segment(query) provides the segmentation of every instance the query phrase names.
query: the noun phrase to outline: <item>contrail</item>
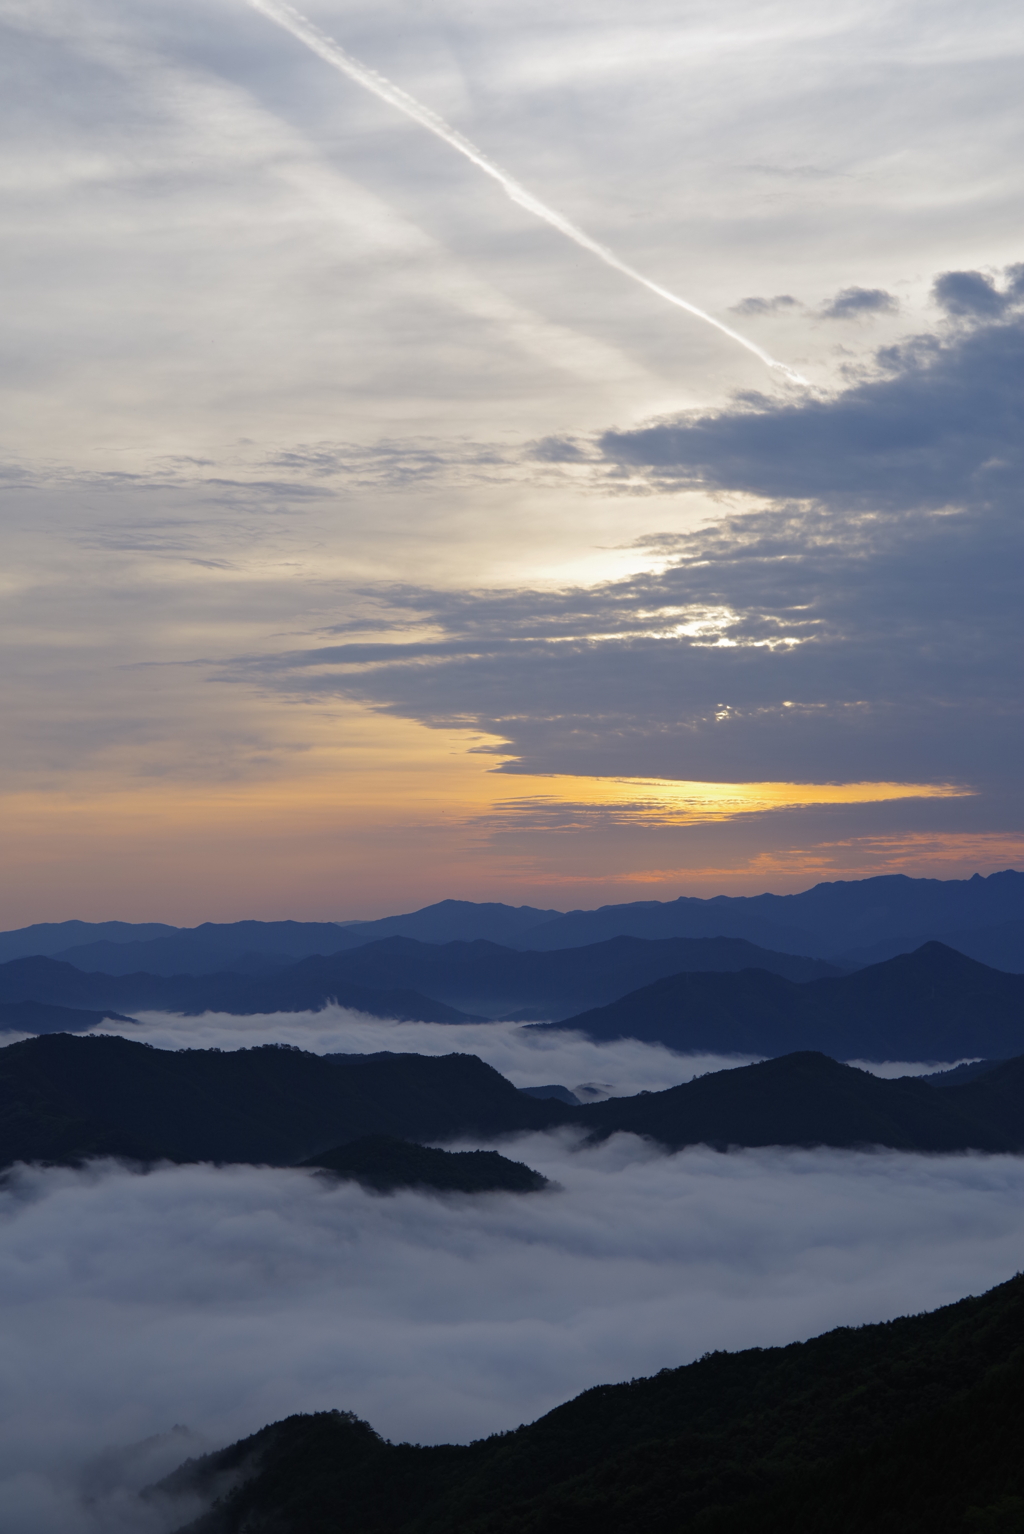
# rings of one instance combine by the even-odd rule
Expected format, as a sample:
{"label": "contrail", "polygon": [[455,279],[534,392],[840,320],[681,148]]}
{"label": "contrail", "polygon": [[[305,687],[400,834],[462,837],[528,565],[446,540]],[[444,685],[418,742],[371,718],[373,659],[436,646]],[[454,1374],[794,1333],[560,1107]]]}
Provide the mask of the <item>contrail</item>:
{"label": "contrail", "polygon": [[327,62],[444,141],[501,185],[509,198],[612,268],[670,303],[682,309],[723,333],[795,383],[808,386],[808,380],[746,337],[627,264],[610,249],[592,238],[560,213],[545,204],[430,108],[424,105],[373,69],[359,61],[283,0],[249,0],[253,7],[287,30]]}

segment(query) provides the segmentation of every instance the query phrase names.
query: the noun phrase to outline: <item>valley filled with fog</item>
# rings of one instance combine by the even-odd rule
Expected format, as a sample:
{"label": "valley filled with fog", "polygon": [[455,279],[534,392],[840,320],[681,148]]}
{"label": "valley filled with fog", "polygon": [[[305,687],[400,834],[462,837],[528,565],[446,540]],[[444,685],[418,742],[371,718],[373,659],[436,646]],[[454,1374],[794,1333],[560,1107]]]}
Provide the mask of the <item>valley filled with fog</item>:
{"label": "valley filled with fog", "polygon": [[[761,1056],[746,1054],[679,1054],[663,1045],[626,1038],[600,1042],[573,1031],[545,1031],[515,1022],[449,1024],[381,1019],[333,1005],[316,1012],[247,1016],[209,1013],[199,1017],[140,1012],[138,1023],[107,1023],[92,1031],[143,1041],[162,1049],[198,1048],[237,1049],[281,1042],[315,1053],[374,1053],[380,1051],[443,1055],[455,1052],[475,1054],[521,1088],[559,1083],[571,1089],[590,1088],[581,1097],[631,1094],[665,1089],[708,1072],[748,1064]],[[919,1075],[960,1062],[932,1061],[851,1061],[879,1076]]]}
{"label": "valley filled with fog", "polygon": [[[20,1534],[142,1534],[178,1527],[188,1509],[139,1505],[132,1493],[190,1454],[218,1446],[290,1413],[336,1407],[357,1412],[393,1441],[465,1441],[526,1422],[587,1387],[688,1362],[710,1350],[782,1344],[830,1329],[928,1309],[986,1289],[1019,1268],[1024,1221],[1024,1158],[776,1148],[718,1153],[701,1146],[670,1155],[629,1134],[586,1147],[577,1128],[505,1138],[500,1149],[544,1173],[556,1186],[541,1194],[442,1195],[408,1191],[382,1196],[299,1169],[163,1165],[141,1172],[109,1160],[72,1168],[17,1167],[6,1175],[0,1199],[4,1235],[0,1290],[11,1340],[3,1361],[0,1496]],[[534,1033],[518,1024],[462,1025],[394,1023],[332,1009],[316,1014],[257,1018],[151,1016],[115,1031],[163,1047],[239,1048],[278,1040],[316,1051],[472,1051],[524,1086],[556,1082],[624,1093],[661,1088],[741,1060],[682,1056],[628,1039],[602,1045],[572,1034]]]}

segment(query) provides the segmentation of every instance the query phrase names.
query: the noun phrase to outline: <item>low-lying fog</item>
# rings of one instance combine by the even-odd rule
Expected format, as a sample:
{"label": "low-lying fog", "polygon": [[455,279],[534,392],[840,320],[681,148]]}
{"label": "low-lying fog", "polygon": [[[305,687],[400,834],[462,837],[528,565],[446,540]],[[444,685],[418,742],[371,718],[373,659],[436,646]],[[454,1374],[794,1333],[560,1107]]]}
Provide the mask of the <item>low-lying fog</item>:
{"label": "low-lying fog", "polygon": [[[0,1360],[0,1496],[5,1534],[159,1534],[184,1520],[189,1508],[141,1510],[132,1493],[191,1453],[226,1443],[290,1412],[335,1407],[355,1410],[391,1439],[464,1440],[529,1420],[590,1385],[652,1372],[714,1349],[789,1342],[831,1328],[927,1309],[987,1288],[1019,1269],[1024,1231],[1024,1158],[762,1150],[721,1155],[699,1148],[668,1156],[628,1135],[582,1151],[573,1133],[523,1136],[502,1148],[558,1181],[562,1190],[536,1195],[439,1196],[408,1192],[382,1197],[305,1172],[259,1168],[163,1167],[143,1175],[106,1162],[82,1171],[17,1168],[0,1188],[0,1294],[8,1339]],[[383,1023],[338,1011],[297,1018],[149,1018],[133,1033],[159,1045],[239,1045],[284,1038],[310,1049],[472,1049],[520,1083],[600,1081],[620,1092],[663,1086],[726,1062],[688,1060],[636,1043],[605,1045],[498,1024],[479,1028]]]}
{"label": "low-lying fog", "polygon": [[[312,1052],[370,1053],[384,1050],[439,1055],[456,1052],[476,1054],[519,1086],[561,1084],[573,1089],[583,1084],[594,1089],[583,1096],[628,1095],[644,1090],[660,1090],[709,1071],[747,1064],[759,1057],[750,1055],[679,1055],[665,1047],[628,1039],[599,1044],[573,1032],[542,1032],[519,1023],[441,1024],[381,1020],[336,1006],[317,1012],[244,1017],[210,1013],[194,1018],[158,1013],[140,1013],[138,1024],[106,1024],[100,1031],[141,1039],[161,1048],[214,1047],[228,1050],[284,1040]],[[880,1075],[918,1074],[945,1066],[942,1062],[854,1062]]]}

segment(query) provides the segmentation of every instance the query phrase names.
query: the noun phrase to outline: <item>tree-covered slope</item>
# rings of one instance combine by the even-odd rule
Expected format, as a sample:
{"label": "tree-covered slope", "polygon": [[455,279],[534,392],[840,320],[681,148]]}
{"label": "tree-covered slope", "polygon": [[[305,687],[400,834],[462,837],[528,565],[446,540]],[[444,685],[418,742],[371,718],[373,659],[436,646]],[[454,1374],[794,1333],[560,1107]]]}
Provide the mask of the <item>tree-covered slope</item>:
{"label": "tree-covered slope", "polygon": [[390,1445],[349,1413],[291,1417],[230,1448],[181,1468],[164,1487],[215,1492],[241,1479],[187,1534],[616,1534],[631,1528],[650,1534],[814,1534],[835,1529],[845,1534],[983,1534],[1018,1530],[1024,1473],[1019,1437],[1024,1416],[1024,1278],[1018,1277],[986,1294],[928,1314],[855,1329],[843,1328],[790,1347],[712,1354],[693,1364],[625,1384],[595,1387],[528,1426],[466,1446]]}
{"label": "tree-covered slope", "polygon": [[904,1150],[953,1151],[971,1148],[992,1151],[1015,1150],[1024,1143],[1024,1062],[1007,1062],[996,1074],[1014,1067],[1000,1089],[987,1088],[987,1077],[963,1086],[938,1090],[915,1078],[884,1080],[815,1052],[799,1052],[757,1064],[708,1074],[674,1088],[591,1104],[576,1111],[594,1136],[626,1131],[650,1137],[671,1148],[701,1143],[717,1146],[822,1145],[845,1147],[873,1144]]}
{"label": "tree-covered slope", "polygon": [[123,1154],[148,1159],[233,1161],[288,1165],[362,1135],[383,1133],[411,1139],[450,1138],[463,1133],[500,1134],[558,1123],[574,1111],[560,1104],[528,1097],[475,1056],[424,1057],[416,1055],[320,1056],[282,1045],[227,1052],[212,1050],[163,1051],[117,1037],[49,1035],[16,1043],[0,1051],[0,1166],[21,1159],[62,1161],[97,1154]]}
{"label": "tree-covered slope", "polygon": [[594,1140],[625,1130],[676,1148],[703,1142],[717,1147],[778,1145],[881,1146],[917,1151],[1024,1150],[1024,1058],[1008,1061],[964,1085],[938,1089],[916,1079],[883,1080],[810,1051],[704,1076],[674,1088],[580,1106],[517,1091],[507,1079],[472,1055],[321,1056],[278,1045],[238,1051],[157,1049],[118,1037],[57,1034],[26,1040],[0,1050],[0,1167],[18,1160],[73,1161],[100,1154],[117,1154],[149,1160],[243,1162],[292,1165],[370,1133],[414,1141],[496,1136],[572,1123]]}
{"label": "tree-covered slope", "polygon": [[522,1162],[514,1161],[494,1151],[483,1150],[456,1152],[424,1146],[392,1136],[365,1136],[307,1159],[302,1165],[355,1181],[376,1191],[384,1192],[417,1187],[469,1193],[504,1191],[517,1193],[539,1191],[548,1186],[548,1180]]}

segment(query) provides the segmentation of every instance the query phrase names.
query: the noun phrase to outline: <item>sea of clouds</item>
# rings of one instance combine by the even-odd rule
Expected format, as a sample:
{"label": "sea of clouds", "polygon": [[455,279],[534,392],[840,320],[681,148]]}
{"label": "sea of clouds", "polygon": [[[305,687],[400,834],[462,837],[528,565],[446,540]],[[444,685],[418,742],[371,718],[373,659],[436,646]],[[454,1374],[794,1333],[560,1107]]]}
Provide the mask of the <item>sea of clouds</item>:
{"label": "sea of clouds", "polygon": [[[186,1506],[140,1505],[134,1493],[191,1454],[227,1443],[291,1412],[337,1407],[354,1410],[392,1440],[463,1441],[530,1420],[584,1388],[690,1361],[707,1350],[784,1343],[829,1329],[927,1309],[987,1289],[1023,1266],[1024,1157],[773,1150],[719,1154],[700,1147],[669,1155],[630,1135],[584,1149],[573,1132],[514,1137],[502,1149],[546,1173],[559,1187],[538,1195],[373,1194],[302,1170],[169,1165],[143,1173],[109,1161],[82,1170],[18,1168],[0,1186],[0,1295],[9,1343],[0,1357],[0,1501],[8,1534],[164,1534],[196,1510]],[[538,1035],[507,1025],[476,1028],[384,1023],[340,1012],[292,1018],[148,1018],[136,1033],[153,1044],[232,1047],[283,1038],[318,1049],[473,1049],[519,1083],[600,1081],[620,1091],[667,1085],[719,1062],[687,1060],[632,1042],[600,1046],[570,1035]]]}
{"label": "sea of clouds", "polygon": [[[386,1020],[331,1005],[320,1011],[250,1016],[208,1013],[196,1018],[155,1012],[138,1013],[138,1023],[106,1023],[99,1031],[142,1040],[160,1048],[217,1048],[230,1050],[283,1041],[312,1052],[371,1053],[385,1051],[441,1055],[456,1052],[477,1054],[519,1087],[553,1084],[587,1088],[580,1096],[631,1095],[643,1090],[662,1090],[711,1071],[748,1064],[760,1057],[751,1055],[678,1054],[664,1046],[626,1039],[598,1043],[576,1032],[539,1030],[520,1023],[444,1024]],[[882,1076],[920,1074],[960,1062],[851,1062]]]}

